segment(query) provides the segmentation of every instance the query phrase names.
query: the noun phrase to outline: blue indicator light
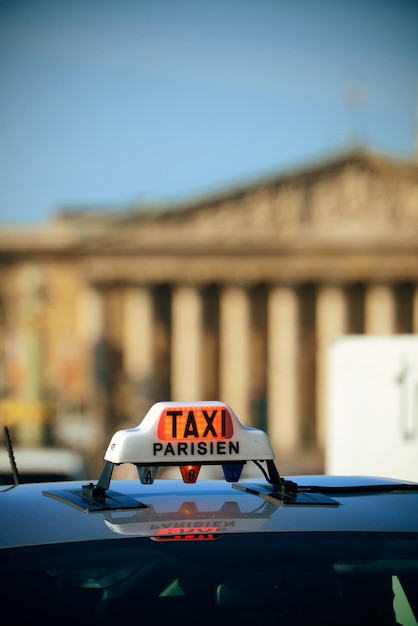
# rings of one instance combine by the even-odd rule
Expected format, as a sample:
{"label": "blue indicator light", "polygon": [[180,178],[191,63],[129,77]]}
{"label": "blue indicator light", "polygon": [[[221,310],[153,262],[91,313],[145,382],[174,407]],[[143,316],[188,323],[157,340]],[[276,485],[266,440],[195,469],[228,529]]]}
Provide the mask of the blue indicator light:
{"label": "blue indicator light", "polygon": [[238,482],[243,468],[244,463],[228,463],[221,466],[223,470],[225,479],[228,482]]}

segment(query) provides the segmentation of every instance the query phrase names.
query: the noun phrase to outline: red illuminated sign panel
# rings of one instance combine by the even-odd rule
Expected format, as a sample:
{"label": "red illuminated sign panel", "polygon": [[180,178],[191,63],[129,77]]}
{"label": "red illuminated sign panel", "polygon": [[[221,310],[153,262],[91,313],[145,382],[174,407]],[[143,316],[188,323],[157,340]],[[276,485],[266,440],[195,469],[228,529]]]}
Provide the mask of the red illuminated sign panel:
{"label": "red illuminated sign panel", "polygon": [[192,440],[196,441],[219,440],[231,439],[233,432],[232,420],[229,411],[224,407],[215,406],[197,407],[178,408],[174,407],[164,409],[159,421],[158,432],[159,440],[166,441],[180,440],[183,441]]}

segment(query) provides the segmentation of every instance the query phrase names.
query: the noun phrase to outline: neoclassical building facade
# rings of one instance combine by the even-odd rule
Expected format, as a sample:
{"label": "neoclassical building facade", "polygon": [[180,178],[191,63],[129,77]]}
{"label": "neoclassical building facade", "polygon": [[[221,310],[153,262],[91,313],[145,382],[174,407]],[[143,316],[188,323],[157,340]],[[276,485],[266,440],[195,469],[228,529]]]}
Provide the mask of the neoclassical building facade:
{"label": "neoclassical building facade", "polygon": [[347,334],[394,334],[418,332],[418,163],[363,150],[354,150],[263,180],[156,211],[135,210],[111,213],[74,211],[63,214],[40,228],[0,230],[0,293],[2,369],[0,375],[3,420],[11,424],[22,439],[39,437],[39,423],[59,419],[75,420],[81,414],[83,427],[94,426],[95,442],[105,441],[114,429],[137,424],[154,400],[218,399],[229,403],[243,423],[267,429],[277,453],[297,471],[305,471],[309,459],[314,459],[312,469],[321,472],[327,439],[328,349],[334,338]]}

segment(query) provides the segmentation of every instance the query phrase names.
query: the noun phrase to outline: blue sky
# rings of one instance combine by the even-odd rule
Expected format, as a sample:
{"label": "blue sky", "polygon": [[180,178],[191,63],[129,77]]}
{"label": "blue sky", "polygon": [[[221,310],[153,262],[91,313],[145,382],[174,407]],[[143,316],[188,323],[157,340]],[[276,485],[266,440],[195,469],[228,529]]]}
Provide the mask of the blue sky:
{"label": "blue sky", "polygon": [[165,204],[241,184],[325,157],[356,142],[405,158],[412,157],[417,133],[418,89],[418,2],[414,0],[210,0],[0,0],[0,225],[41,224],[63,208],[101,207],[107,210],[125,210],[132,207]]}

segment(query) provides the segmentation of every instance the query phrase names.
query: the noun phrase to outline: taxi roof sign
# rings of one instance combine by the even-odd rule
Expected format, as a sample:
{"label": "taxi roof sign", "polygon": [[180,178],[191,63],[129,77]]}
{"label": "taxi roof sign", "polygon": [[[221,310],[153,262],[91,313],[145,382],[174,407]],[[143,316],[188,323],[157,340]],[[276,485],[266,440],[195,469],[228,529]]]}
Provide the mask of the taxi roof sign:
{"label": "taxi roof sign", "polygon": [[243,462],[253,460],[274,460],[274,453],[268,437],[264,431],[251,427],[243,426],[229,405],[218,401],[205,402],[158,402],[152,406],[140,424],[135,428],[117,431],[112,437],[104,458],[113,464],[132,463],[138,465],[178,465],[195,463],[199,465],[232,462]]}
{"label": "taxi roof sign", "polygon": [[[242,425],[229,405],[218,401],[197,402],[158,402],[152,406],[138,427],[115,432],[104,456],[105,463],[98,482],[82,485],[81,490],[53,491],[43,492],[48,496],[64,501],[86,512],[104,510],[122,510],[147,506],[109,489],[114,466],[126,463],[135,464],[141,484],[152,484],[160,466],[178,466],[185,483],[196,483],[201,465],[221,465],[227,482],[238,483],[244,464],[252,460],[259,468],[270,486],[267,490],[267,497],[280,502],[300,502],[296,493],[297,485],[291,481],[282,479],[274,463],[274,453],[267,434],[259,429]],[[259,486],[246,486],[248,491],[264,497],[264,493]]]}
{"label": "taxi roof sign", "polygon": [[[267,434],[259,429],[242,425],[229,405],[218,401],[202,402],[158,402],[152,406],[141,423],[135,428],[117,431],[113,436],[105,454],[105,463],[98,482],[82,485],[81,490],[74,489],[42,492],[47,496],[60,500],[86,512],[111,511],[147,508],[147,505],[135,499],[109,489],[114,466],[126,463],[135,464],[141,484],[152,484],[160,466],[178,466],[185,483],[195,483],[202,465],[222,465],[226,482],[234,483],[232,486],[280,505],[292,504],[309,505],[338,505],[335,501],[321,494],[315,495],[299,492],[297,484],[281,477],[274,463],[274,453]],[[253,461],[259,468],[267,481],[265,485],[238,484],[243,466],[248,461]],[[198,528],[200,538],[213,538],[212,527]],[[175,538],[182,539],[186,537],[175,527]],[[188,526],[187,537],[196,538]]]}

